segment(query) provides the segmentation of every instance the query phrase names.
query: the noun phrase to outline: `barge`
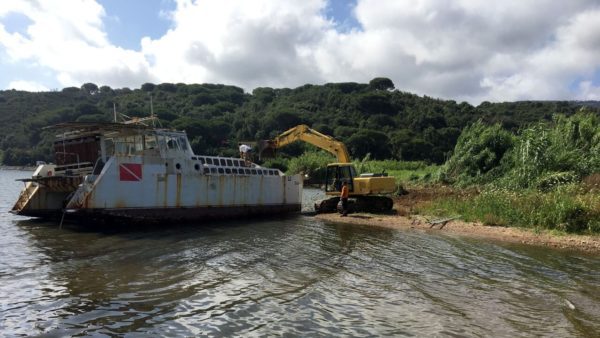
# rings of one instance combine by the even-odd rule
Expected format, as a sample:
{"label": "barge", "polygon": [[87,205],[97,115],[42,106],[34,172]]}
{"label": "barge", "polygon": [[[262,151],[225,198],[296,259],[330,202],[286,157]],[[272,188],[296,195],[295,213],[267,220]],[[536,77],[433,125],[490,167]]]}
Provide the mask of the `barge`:
{"label": "barge", "polygon": [[25,185],[11,212],[18,215],[49,219],[63,219],[88,222],[107,222],[120,221],[141,223],[156,222],[196,222],[209,219],[236,218],[258,215],[269,215],[299,212],[301,208],[303,182],[300,175],[286,175],[277,169],[263,167],[246,159],[216,156],[203,156],[194,154],[185,132],[153,127],[138,123],[65,123],[51,127],[57,134],[54,144],[55,164],[40,164],[30,178],[21,179]]}

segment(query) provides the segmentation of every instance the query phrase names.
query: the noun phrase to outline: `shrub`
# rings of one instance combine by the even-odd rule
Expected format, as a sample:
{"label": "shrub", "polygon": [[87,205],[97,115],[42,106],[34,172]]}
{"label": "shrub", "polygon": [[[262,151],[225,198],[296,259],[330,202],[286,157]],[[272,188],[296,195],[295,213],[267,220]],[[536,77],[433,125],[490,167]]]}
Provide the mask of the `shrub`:
{"label": "shrub", "polygon": [[321,151],[316,151],[314,152],[307,152],[298,157],[290,159],[288,163],[288,173],[295,174],[302,173],[308,176],[311,181],[316,182],[324,182],[326,173],[327,164],[336,162],[332,155]]}
{"label": "shrub", "polygon": [[465,129],[459,137],[453,155],[447,162],[442,169],[442,174],[444,178],[450,182],[465,185],[476,183],[485,183],[490,181],[496,176],[499,167],[506,152],[512,148],[514,144],[514,136],[499,125],[487,126],[480,120]]}

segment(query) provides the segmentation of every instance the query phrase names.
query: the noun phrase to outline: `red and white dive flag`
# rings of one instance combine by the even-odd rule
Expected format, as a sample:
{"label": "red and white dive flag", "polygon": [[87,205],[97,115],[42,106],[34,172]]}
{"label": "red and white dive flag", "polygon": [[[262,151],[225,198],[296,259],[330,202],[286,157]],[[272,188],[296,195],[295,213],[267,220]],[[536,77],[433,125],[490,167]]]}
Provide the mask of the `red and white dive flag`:
{"label": "red and white dive flag", "polygon": [[119,165],[119,181],[142,181],[142,165],[133,163],[123,163]]}

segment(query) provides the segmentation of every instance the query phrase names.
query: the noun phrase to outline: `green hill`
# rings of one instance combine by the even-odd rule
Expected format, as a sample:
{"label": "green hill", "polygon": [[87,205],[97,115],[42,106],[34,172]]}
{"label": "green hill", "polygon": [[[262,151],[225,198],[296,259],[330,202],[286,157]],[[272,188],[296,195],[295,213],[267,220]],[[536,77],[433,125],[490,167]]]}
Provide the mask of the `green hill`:
{"label": "green hill", "polygon": [[[323,85],[306,85],[296,88],[257,88],[251,93],[245,93],[242,88],[219,84],[144,84],[138,89],[122,88],[118,89],[87,83],[78,88],[70,87],[60,91],[34,93],[12,90],[0,91],[0,148],[2,152],[2,162],[7,165],[25,165],[40,160],[52,161],[51,142],[54,136],[43,130],[45,126],[68,121],[112,121],[114,105],[119,113],[132,117],[149,115],[151,96],[155,113],[161,119],[163,126],[186,130],[196,153],[235,155],[238,141],[264,139],[274,136],[291,127],[303,123],[345,142],[354,158],[362,158],[369,152],[374,159],[422,160],[433,163],[442,163],[449,157],[463,128],[479,119],[488,124],[500,123],[502,128],[512,131],[539,121],[550,120],[555,113],[572,115],[583,106],[596,113],[600,112],[598,102],[534,101],[495,103],[484,102],[478,106],[447,100],[436,99],[395,90],[393,82],[385,78],[375,78],[367,84],[355,83],[330,83]],[[296,155],[302,152],[307,145],[300,144],[286,148],[287,154]]]}

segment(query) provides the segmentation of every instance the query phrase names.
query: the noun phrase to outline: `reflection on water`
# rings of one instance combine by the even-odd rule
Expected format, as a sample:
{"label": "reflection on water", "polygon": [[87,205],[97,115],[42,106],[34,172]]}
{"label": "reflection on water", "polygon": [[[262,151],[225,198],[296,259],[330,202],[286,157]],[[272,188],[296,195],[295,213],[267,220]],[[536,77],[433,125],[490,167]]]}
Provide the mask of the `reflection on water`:
{"label": "reflection on water", "polygon": [[325,224],[309,216],[254,221],[218,223],[142,231],[106,232],[67,228],[60,230],[54,225],[20,218],[5,213],[21,187],[14,183],[15,173],[0,172],[0,184],[8,189],[1,192],[0,235],[0,332],[7,336],[48,334],[52,336],[111,335],[129,333],[148,336],[247,335],[318,335],[359,336],[379,335],[532,336],[597,336],[600,332],[600,259],[579,254],[410,231],[397,231],[350,225]]}

